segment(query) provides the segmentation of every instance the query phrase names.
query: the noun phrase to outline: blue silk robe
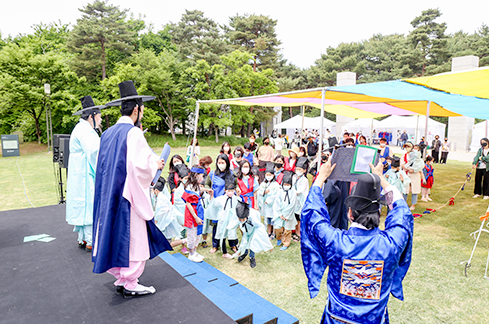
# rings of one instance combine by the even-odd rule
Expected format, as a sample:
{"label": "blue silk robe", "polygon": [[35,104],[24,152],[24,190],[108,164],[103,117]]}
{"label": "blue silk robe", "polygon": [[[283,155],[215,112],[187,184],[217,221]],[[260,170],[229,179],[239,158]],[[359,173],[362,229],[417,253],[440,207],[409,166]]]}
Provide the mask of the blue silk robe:
{"label": "blue silk robe", "polygon": [[[325,269],[329,265],[328,280],[328,298],[321,323],[356,323],[369,324],[388,323],[387,305],[390,294],[403,301],[402,281],[408,270],[411,260],[413,228],[413,216],[399,192],[385,221],[385,230],[375,229],[369,230],[353,227],[345,232],[331,227],[330,218],[320,188],[313,185],[304,206],[301,219],[301,248],[303,264],[307,278],[311,298],[317,296]],[[398,190],[390,185],[385,191]]]}

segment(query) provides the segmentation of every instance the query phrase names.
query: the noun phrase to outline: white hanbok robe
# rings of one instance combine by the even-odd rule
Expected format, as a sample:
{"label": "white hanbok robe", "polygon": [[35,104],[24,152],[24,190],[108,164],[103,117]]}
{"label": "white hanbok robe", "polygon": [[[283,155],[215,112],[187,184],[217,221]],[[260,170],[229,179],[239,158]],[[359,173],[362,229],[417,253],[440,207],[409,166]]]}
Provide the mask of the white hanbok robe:
{"label": "white hanbok robe", "polygon": [[[274,229],[279,229],[283,227],[287,230],[294,230],[297,223],[295,216],[295,211],[297,200],[297,195],[294,189],[292,187],[290,190],[286,191],[283,189],[280,190],[276,196],[273,206],[274,217],[273,218],[273,223]],[[284,220],[279,216],[284,216],[285,220]],[[288,200],[287,197],[287,192],[288,194]]]}
{"label": "white hanbok robe", "polygon": [[216,220],[219,222],[214,226],[217,226],[216,231],[215,238],[221,240],[225,239],[232,240],[236,240],[237,238],[236,228],[233,230],[228,230],[228,223],[236,217],[236,208],[238,201],[238,197],[234,195],[228,200],[229,197],[227,195],[223,195],[213,199],[205,213],[210,220]]}
{"label": "white hanbok robe", "polygon": [[258,211],[250,208],[247,222],[241,223],[237,216],[229,223],[228,228],[235,231],[238,225],[243,234],[239,247],[237,255],[242,255],[245,251],[249,249],[255,253],[272,250],[273,248],[267,233],[266,227],[262,224],[260,215]]}
{"label": "white hanbok robe", "polygon": [[[269,182],[263,181],[260,185],[257,190],[257,200],[260,211],[261,216],[265,216],[265,223],[267,218],[273,218],[274,214],[273,213],[273,205],[275,198],[276,194],[280,191],[280,185],[275,181]],[[265,192],[268,189],[269,191],[266,195]]]}
{"label": "white hanbok robe", "polygon": [[297,196],[297,201],[295,210],[295,214],[299,214],[300,215],[302,211],[302,209],[307,198],[309,191],[309,182],[308,178],[304,175],[300,176],[302,177],[294,177],[295,181],[294,182],[293,188],[295,189]]}
{"label": "white hanbok robe", "polygon": [[165,236],[168,239],[178,237],[183,229],[183,227],[179,224],[173,211],[173,207],[170,200],[171,196],[169,193],[168,188],[165,186],[162,192],[159,193],[157,197],[154,198],[156,202],[155,207],[154,219],[156,225]]}

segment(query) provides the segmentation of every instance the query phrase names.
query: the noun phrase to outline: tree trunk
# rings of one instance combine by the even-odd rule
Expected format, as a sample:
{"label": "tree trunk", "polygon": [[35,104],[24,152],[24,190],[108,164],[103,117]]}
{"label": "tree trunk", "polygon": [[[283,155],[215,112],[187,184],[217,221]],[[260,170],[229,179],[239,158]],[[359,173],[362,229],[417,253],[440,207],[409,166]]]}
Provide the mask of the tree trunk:
{"label": "tree trunk", "polygon": [[245,126],[244,121],[241,127],[240,132],[241,137],[245,138],[243,137],[245,137]]}
{"label": "tree trunk", "polygon": [[110,116],[106,115],[105,116],[106,129],[108,129],[110,126],[109,117]]}
{"label": "tree trunk", "polygon": [[34,115],[35,122],[36,134],[38,138],[38,144],[41,144],[41,132],[39,122],[39,118],[36,118]]}
{"label": "tree trunk", "polygon": [[106,77],[106,60],[105,45],[103,41],[101,41],[102,57],[102,79],[103,81]]}
{"label": "tree trunk", "polygon": [[172,136],[172,140],[175,141],[176,141],[176,137],[174,129],[174,124],[170,129],[171,134]]}
{"label": "tree trunk", "polygon": [[218,134],[219,136],[218,132],[219,134],[219,129],[216,125],[215,130],[215,142],[218,143],[219,143],[219,139]]}
{"label": "tree trunk", "polygon": [[183,135],[186,135],[186,120],[184,120],[186,119],[182,120],[182,131]]}
{"label": "tree trunk", "polygon": [[289,110],[290,118],[294,117],[293,116],[292,107],[289,107]]}
{"label": "tree trunk", "polygon": [[247,128],[247,137],[250,137],[251,135],[253,124],[254,123],[248,123]]}
{"label": "tree trunk", "polygon": [[257,55],[255,55],[254,58],[253,71],[256,72],[257,66]]}
{"label": "tree trunk", "polygon": [[207,136],[211,136],[214,132],[214,125],[212,122],[209,126]]}

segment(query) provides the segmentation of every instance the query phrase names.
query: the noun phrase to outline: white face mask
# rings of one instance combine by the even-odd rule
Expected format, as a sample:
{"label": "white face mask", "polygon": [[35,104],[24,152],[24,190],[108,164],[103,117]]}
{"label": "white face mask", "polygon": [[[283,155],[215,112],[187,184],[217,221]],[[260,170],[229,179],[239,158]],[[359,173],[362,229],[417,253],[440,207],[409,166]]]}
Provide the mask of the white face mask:
{"label": "white face mask", "polygon": [[283,189],[287,191],[291,189],[291,185],[285,184],[283,185]]}
{"label": "white face mask", "polygon": [[176,161],[173,165],[175,166],[180,165],[183,163],[179,161],[177,163]]}
{"label": "white face mask", "polygon": [[229,146],[225,146],[224,148],[224,152],[229,152],[230,148]]}
{"label": "white face mask", "polygon": [[182,179],[182,183],[185,184],[187,183],[188,179]]}
{"label": "white face mask", "polygon": [[267,181],[269,181],[273,180],[274,176],[267,176],[265,177]]}
{"label": "white face mask", "polygon": [[242,168],[242,172],[244,175],[248,175],[248,174],[250,170],[250,169],[246,167],[247,168]]}
{"label": "white face mask", "polygon": [[381,147],[385,147],[387,145],[385,143],[381,143],[380,145]]}
{"label": "white face mask", "polygon": [[226,168],[226,163],[220,163],[219,162],[218,167],[220,171],[224,171]]}
{"label": "white face mask", "polygon": [[299,177],[301,177],[304,173],[301,171],[296,171],[296,175]]}

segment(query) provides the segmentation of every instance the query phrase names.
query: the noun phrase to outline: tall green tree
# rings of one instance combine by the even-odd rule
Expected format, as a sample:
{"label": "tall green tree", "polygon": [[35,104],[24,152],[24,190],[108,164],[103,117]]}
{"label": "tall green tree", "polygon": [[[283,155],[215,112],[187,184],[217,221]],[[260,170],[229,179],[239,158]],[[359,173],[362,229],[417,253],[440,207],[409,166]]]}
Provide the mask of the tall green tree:
{"label": "tall green tree", "polygon": [[479,56],[480,59],[479,64],[481,66],[488,66],[489,64],[489,26],[483,24],[480,28],[476,33],[479,38],[477,42],[477,52]]}
{"label": "tall green tree", "polygon": [[204,16],[204,12],[197,10],[186,10],[181,19],[178,23],[169,24],[169,31],[172,41],[178,48],[178,52],[182,60],[189,60],[196,63],[199,60],[205,60],[211,66],[220,63],[220,56],[229,52],[229,48],[223,38],[222,32],[218,25],[211,19]]}
{"label": "tall green tree", "polygon": [[229,27],[226,27],[227,37],[236,49],[243,49],[248,52],[253,54],[253,71],[255,72],[259,69],[264,70],[268,68],[274,69],[277,68],[279,47],[282,43],[278,40],[275,28],[278,22],[268,16],[251,14],[253,15],[246,14],[241,16],[237,15],[230,18]]}
{"label": "tall green tree", "polygon": [[106,1],[97,0],[78,10],[82,13],[82,18],[78,19],[72,31],[68,46],[70,52],[76,54],[73,60],[73,65],[78,73],[92,80],[99,78],[105,79],[107,75],[107,58],[109,50],[117,51],[128,56],[132,53],[134,46],[134,35],[129,24],[126,20],[127,9],[121,9],[117,6],[111,5]]}
{"label": "tall green tree", "polygon": [[[175,133],[175,125],[189,114],[185,106],[185,100],[180,82],[180,76],[184,69],[184,65],[172,52],[165,49],[157,55],[151,50],[143,48],[140,52],[133,55],[129,63],[125,64],[121,63],[117,65],[113,76],[103,81],[103,85],[117,96],[117,84],[125,80],[132,79],[138,86],[138,93],[142,94],[155,96],[156,100],[145,103],[145,111],[144,124],[150,126],[154,126],[156,122],[162,120],[172,135],[173,140],[176,140]],[[147,111],[151,117],[147,118]]]}
{"label": "tall green tree", "polygon": [[428,66],[431,65],[435,66],[444,64],[449,58],[447,47],[447,37],[445,33],[447,27],[446,23],[438,23],[434,21],[442,15],[440,9],[429,9],[422,12],[422,14],[414,19],[411,24],[414,29],[408,36],[408,39],[412,47],[420,52],[422,58],[420,71],[415,71],[416,74],[421,75],[425,75]]}
{"label": "tall green tree", "polygon": [[[75,106],[77,101],[70,89],[77,86],[80,81],[74,72],[70,71],[63,56],[52,51],[45,54],[36,54],[36,49],[32,46],[20,47],[13,43],[8,43],[0,52],[0,116],[10,115],[15,117],[11,126],[13,128],[28,124],[25,129],[29,130],[29,125],[33,125],[34,133],[40,144],[43,126],[42,122],[48,101],[48,97],[44,93],[44,84],[48,82],[51,86],[50,104],[53,109],[53,129],[60,125],[55,123],[62,123],[63,117],[71,106]],[[60,111],[61,115],[55,115]]]}

